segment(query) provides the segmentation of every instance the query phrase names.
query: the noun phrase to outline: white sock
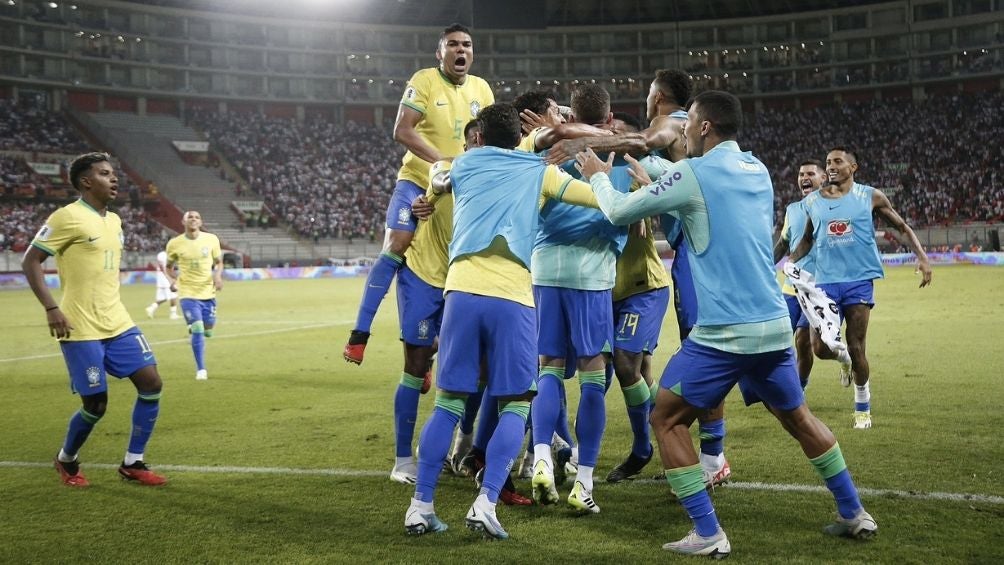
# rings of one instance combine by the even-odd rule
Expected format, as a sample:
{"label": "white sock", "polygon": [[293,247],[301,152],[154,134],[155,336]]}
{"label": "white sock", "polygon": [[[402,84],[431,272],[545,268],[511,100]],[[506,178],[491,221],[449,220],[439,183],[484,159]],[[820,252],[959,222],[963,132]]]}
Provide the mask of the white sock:
{"label": "white sock", "polygon": [[177,313],[177,306],[171,306],[170,309],[172,315],[178,314]]}
{"label": "white sock", "polygon": [[417,508],[420,512],[425,513],[434,513],[434,506],[432,502],[427,502],[421,501],[415,498],[411,498],[411,506]]}
{"label": "white sock", "polygon": [[574,447],[571,447],[572,454],[570,460],[572,464],[577,466],[578,464],[578,460],[579,456],[578,447],[576,446],[572,446]]}
{"label": "white sock", "polygon": [[142,453],[138,454],[132,453],[127,451],[124,458],[123,463],[126,466],[128,466],[143,460],[144,454]]}
{"label": "white sock", "polygon": [[534,454],[534,464],[536,465],[537,461],[545,460],[549,468],[553,468],[553,462],[552,462],[550,445],[545,443],[535,444],[533,448]]}
{"label": "white sock", "polygon": [[159,305],[157,302],[154,302],[147,308],[152,311],[156,311],[158,309]]}
{"label": "white sock", "polygon": [[859,403],[870,402],[870,395],[869,382],[867,382],[863,385],[859,386],[855,384],[855,402]]}
{"label": "white sock", "polygon": [[714,473],[718,471],[724,464],[725,460],[724,454],[711,455],[700,453],[699,458],[702,469],[709,472]]}
{"label": "white sock", "polygon": [[851,364],[851,358],[848,351],[846,349],[838,352],[837,357],[838,362],[842,364],[849,365]]}
{"label": "white sock", "polygon": [[592,491],[593,485],[593,467],[579,464],[577,472],[576,481],[580,482],[586,490]]}
{"label": "white sock", "polygon": [[70,456],[61,448],[58,454],[57,458],[60,462],[69,463],[77,460],[77,455]]}
{"label": "white sock", "polygon": [[476,499],[474,503],[478,508],[487,513],[494,515],[496,510],[496,503],[490,502],[486,494],[482,493]]}
{"label": "white sock", "polygon": [[410,465],[415,466],[414,456],[408,456],[406,457],[396,457],[395,467],[399,468],[403,466]]}

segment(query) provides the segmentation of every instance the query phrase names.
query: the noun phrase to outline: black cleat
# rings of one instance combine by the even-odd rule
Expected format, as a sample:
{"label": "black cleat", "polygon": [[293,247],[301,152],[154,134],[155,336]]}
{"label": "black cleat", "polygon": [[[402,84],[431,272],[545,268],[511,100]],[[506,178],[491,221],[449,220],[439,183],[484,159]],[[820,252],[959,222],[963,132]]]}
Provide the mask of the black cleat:
{"label": "black cleat", "polygon": [[613,468],[606,478],[606,482],[615,483],[630,479],[639,474],[652,458],[654,449],[647,457],[643,458],[636,455],[632,452],[625,461]]}

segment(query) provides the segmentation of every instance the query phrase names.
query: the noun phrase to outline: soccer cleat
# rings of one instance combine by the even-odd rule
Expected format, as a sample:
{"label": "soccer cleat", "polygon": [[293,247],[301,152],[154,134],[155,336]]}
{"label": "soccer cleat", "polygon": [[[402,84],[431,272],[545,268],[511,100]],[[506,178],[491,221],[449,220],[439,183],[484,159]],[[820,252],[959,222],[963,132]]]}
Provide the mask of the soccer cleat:
{"label": "soccer cleat", "polygon": [[853,381],[853,373],[851,363],[840,363],[840,370],[839,372],[840,382],[843,387],[849,387]]}
{"label": "soccer cleat", "polygon": [[367,343],[370,336],[369,332],[363,332],[352,329],[348,343],[344,346],[343,357],[345,361],[359,365],[363,362],[364,354]]}
{"label": "soccer cleat", "polygon": [[89,483],[80,470],[78,461],[68,462],[59,461],[57,456],[54,460],[54,468],[58,471],[61,480],[64,485],[75,487],[88,487]]}
{"label": "soccer cleat", "polygon": [[723,559],[728,557],[731,551],[731,546],[724,531],[720,527],[713,536],[707,537],[700,536],[695,529],[690,531],[687,536],[676,542],[666,543],[661,547],[665,550],[685,555],[707,556],[716,559]]}
{"label": "soccer cleat", "polygon": [[835,536],[859,539],[866,539],[875,535],[878,528],[874,519],[862,507],[852,519],[845,519],[838,515],[836,521],[832,524],[825,526],[823,530],[826,534]]}
{"label": "soccer cleat", "polygon": [[571,464],[572,451],[570,447],[566,447],[557,451],[555,455],[555,464],[554,481],[556,485],[563,485],[567,479],[567,475],[577,473],[577,467]]}
{"label": "soccer cleat", "polygon": [[208,375],[207,370],[203,369],[199,369],[196,373],[195,379],[198,380],[206,380],[208,379]]}
{"label": "soccer cleat", "polygon": [[555,487],[554,477],[545,460],[539,460],[534,466],[534,472],[531,481],[532,489],[532,498],[538,504],[548,505],[557,503],[559,499],[558,493]]}
{"label": "soccer cleat", "polygon": [[567,503],[574,509],[581,514],[591,513],[596,514],[600,512],[600,508],[594,501],[591,495],[591,491],[586,489],[580,481],[576,481],[567,499]]}
{"label": "soccer cleat", "polygon": [[177,313],[171,313],[169,317],[170,320],[176,320],[181,319],[181,315],[180,317]]}
{"label": "soccer cleat", "polygon": [[612,469],[610,473],[606,476],[606,481],[610,483],[617,483],[631,478],[639,474],[647,464],[651,461],[654,451],[653,449],[647,457],[639,457],[632,452],[624,461]]}
{"label": "soccer cleat", "polygon": [[503,487],[499,494],[499,500],[507,505],[514,506],[529,506],[533,504],[532,500],[520,494],[516,491],[507,487]]}
{"label": "soccer cleat", "polygon": [[402,484],[411,485],[415,485],[417,481],[417,471],[415,463],[407,463],[400,465],[395,465],[389,475],[391,480]]}
{"label": "soccer cleat", "polygon": [[467,528],[473,531],[480,532],[486,537],[491,539],[502,540],[508,539],[509,535],[502,527],[498,521],[494,511],[488,511],[478,506],[476,501],[470,508],[466,516],[465,521]]}
{"label": "soccer cleat", "polygon": [[723,464],[719,469],[712,471],[707,469],[703,469],[704,483],[705,481],[706,488],[712,489],[717,486],[727,483],[730,479],[731,475],[731,470],[728,461],[723,458]]}
{"label": "soccer cleat", "polygon": [[413,505],[409,507],[406,513],[404,525],[406,533],[410,535],[420,535],[428,533],[436,533],[444,531],[448,529],[447,524],[438,519],[434,512],[424,513]]}
{"label": "soccer cleat", "polygon": [[472,478],[475,478],[478,472],[484,468],[485,464],[482,458],[480,457],[472,450],[463,456],[456,468],[456,474]]}
{"label": "soccer cleat", "polygon": [[153,472],[145,465],[143,461],[138,461],[128,466],[123,463],[118,469],[118,473],[124,480],[135,481],[141,484],[149,486],[160,486],[168,483],[166,478]]}
{"label": "soccer cleat", "polygon": [[151,305],[144,309],[147,315],[147,317],[152,319],[156,310],[155,306]]}
{"label": "soccer cleat", "polygon": [[531,451],[525,451],[523,455],[518,469],[517,478],[524,479],[530,479],[533,475],[533,460],[534,456]]}
{"label": "soccer cleat", "polygon": [[872,422],[871,418],[870,411],[854,411],[854,429],[868,429],[872,427]]}

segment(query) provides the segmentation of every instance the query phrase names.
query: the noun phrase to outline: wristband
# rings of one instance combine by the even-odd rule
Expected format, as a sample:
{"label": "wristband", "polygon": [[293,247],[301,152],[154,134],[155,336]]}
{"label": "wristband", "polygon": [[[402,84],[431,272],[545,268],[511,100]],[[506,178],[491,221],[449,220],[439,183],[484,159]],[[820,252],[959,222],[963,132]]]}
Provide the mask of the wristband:
{"label": "wristband", "polygon": [[58,304],[57,306],[50,307],[45,309],[46,312],[54,310],[59,308]]}

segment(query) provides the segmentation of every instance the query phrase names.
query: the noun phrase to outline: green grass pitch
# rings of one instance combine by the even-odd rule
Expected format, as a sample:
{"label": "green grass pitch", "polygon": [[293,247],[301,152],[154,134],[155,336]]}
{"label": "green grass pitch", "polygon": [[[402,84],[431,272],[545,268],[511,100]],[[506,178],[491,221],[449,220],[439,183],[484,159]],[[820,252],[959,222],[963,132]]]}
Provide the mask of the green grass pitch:
{"label": "green grass pitch", "polygon": [[[70,394],[58,346],[48,337],[43,311],[27,290],[0,293],[0,563],[73,562],[502,563],[523,559],[561,563],[646,563],[675,560],[659,547],[688,533],[689,522],[664,482],[648,480],[608,486],[601,479],[627,453],[629,433],[622,397],[615,387],[608,396],[608,420],[594,494],[602,514],[577,518],[564,508],[500,508],[498,515],[513,539],[488,544],[463,527],[463,516],[475,494],[471,482],[443,476],[435,507],[451,530],[414,539],[403,534],[403,516],[413,489],[388,481],[393,459],[392,399],[402,366],[393,292],[381,308],[363,366],[346,365],[340,353],[355,314],[363,279],[229,282],[219,298],[219,325],[207,348],[209,380],[198,383],[183,323],[168,320],[164,306],[153,321],[142,312],[155,293],[152,286],[122,287],[125,303],[153,345],[165,383],[160,420],[146,454],[151,466],[186,466],[165,471],[171,483],[157,490],[119,481],[114,469],[126,447],[134,389],[127,381],[111,383],[109,410],[80,454],[91,488],[79,491],[62,486],[50,464],[79,400]],[[1004,466],[1001,321],[1004,304],[1004,269],[960,266],[935,268],[933,287],[921,290],[910,268],[892,268],[876,287],[877,303],[869,333],[874,429],[852,431],[853,393],[839,385],[835,363],[817,361],[807,393],[809,405],[836,432],[858,487],[896,491],[982,494],[975,500],[935,500],[880,492],[862,496],[880,526],[878,538],[864,543],[824,537],[819,529],[833,517],[834,505],[827,493],[749,489],[752,482],[814,486],[822,484],[795,444],[761,407],[744,408],[736,392],[728,398],[726,452],[741,488],[724,486],[712,495],[737,561],[753,563],[1004,563]],[[654,365],[658,375],[677,345],[675,319],[669,314]],[[432,394],[422,397],[419,427],[432,406]],[[643,474],[649,478],[660,469],[654,461]],[[571,404],[577,401],[575,386],[569,388]]]}

